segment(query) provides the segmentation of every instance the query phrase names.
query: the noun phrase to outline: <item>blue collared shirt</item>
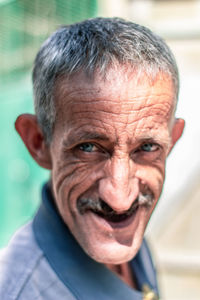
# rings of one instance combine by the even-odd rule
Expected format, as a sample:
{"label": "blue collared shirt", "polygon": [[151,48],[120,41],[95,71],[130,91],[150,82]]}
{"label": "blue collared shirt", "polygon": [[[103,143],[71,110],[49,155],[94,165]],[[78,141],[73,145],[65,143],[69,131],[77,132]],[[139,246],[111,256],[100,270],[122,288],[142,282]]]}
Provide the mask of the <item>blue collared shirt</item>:
{"label": "blue collared shirt", "polygon": [[82,249],[76,241],[58,214],[53,202],[52,196],[47,184],[45,185],[42,192],[42,203],[33,221],[28,224],[17,232],[5,249],[1,251],[0,260],[0,300],[58,300],[62,299],[73,300],[139,300],[143,299],[142,288],[146,284],[158,295],[156,276],[147,244],[144,240],[137,256],[129,263],[136,277],[138,289],[137,291],[128,286],[102,264],[99,263],[90,258]]}

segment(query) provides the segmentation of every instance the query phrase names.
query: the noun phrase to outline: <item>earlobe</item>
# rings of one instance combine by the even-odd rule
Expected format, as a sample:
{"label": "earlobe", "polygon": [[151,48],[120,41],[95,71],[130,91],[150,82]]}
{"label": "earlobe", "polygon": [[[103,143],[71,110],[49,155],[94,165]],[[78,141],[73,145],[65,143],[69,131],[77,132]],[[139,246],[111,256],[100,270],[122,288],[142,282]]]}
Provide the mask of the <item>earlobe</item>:
{"label": "earlobe", "polygon": [[40,128],[37,122],[36,116],[35,115],[27,114],[23,114],[18,117],[15,123],[15,127],[20,136],[31,155],[38,164],[42,167],[47,169],[51,169],[51,158],[49,148],[46,144],[45,141],[44,137]]}
{"label": "earlobe", "polygon": [[182,119],[178,119],[180,118],[176,119],[175,120],[172,130],[171,137],[171,146],[169,152],[169,154],[176,143],[180,138],[182,135],[184,129],[185,123],[186,122]]}

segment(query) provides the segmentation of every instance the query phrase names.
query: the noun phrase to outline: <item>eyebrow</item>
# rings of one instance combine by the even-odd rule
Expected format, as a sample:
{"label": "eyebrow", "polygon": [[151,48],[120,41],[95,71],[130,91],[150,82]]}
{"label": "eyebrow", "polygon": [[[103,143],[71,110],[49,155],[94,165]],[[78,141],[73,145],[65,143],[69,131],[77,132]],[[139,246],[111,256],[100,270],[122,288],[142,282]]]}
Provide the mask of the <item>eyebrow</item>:
{"label": "eyebrow", "polygon": [[137,139],[138,144],[139,143],[152,142],[154,142],[158,144],[162,145],[167,148],[171,145],[171,141],[170,137],[168,138],[164,138],[161,136],[155,135],[157,136],[151,135],[153,136],[149,135],[145,135],[145,134],[141,136]]}
{"label": "eyebrow", "polygon": [[104,134],[102,134],[92,131],[94,132],[86,131],[82,131],[80,132],[71,132],[63,142],[63,146],[68,147],[69,147],[75,144],[90,140],[107,141],[110,139]]}

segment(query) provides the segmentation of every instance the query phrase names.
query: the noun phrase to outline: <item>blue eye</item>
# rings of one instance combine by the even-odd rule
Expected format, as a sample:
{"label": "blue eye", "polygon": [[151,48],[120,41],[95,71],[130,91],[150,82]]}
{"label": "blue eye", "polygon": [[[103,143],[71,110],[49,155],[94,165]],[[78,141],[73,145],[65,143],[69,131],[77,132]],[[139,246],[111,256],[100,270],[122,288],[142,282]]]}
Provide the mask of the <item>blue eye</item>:
{"label": "blue eye", "polygon": [[95,147],[95,145],[91,143],[84,143],[80,145],[79,148],[81,151],[88,152],[93,152]]}
{"label": "blue eye", "polygon": [[157,150],[158,148],[158,146],[154,144],[150,143],[146,143],[141,146],[141,150],[147,152],[152,152]]}

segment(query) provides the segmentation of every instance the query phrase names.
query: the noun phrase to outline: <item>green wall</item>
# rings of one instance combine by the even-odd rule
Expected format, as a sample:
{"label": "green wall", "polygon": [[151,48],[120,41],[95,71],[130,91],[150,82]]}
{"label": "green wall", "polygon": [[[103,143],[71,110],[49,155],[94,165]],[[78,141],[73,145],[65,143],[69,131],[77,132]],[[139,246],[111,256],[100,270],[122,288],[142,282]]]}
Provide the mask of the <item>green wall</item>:
{"label": "green wall", "polygon": [[0,53],[1,57],[0,66],[0,140],[1,144],[0,151],[0,190],[1,194],[0,207],[0,247],[4,246],[17,228],[26,222],[32,217],[40,202],[40,192],[42,184],[46,181],[49,175],[48,172],[37,166],[29,154],[19,137],[14,128],[14,123],[18,115],[22,113],[33,113],[31,78],[31,71],[33,60],[42,41],[61,24],[67,24],[95,16],[97,11],[97,4],[95,0],[52,0],[46,1],[38,0],[32,1],[28,0],[8,1],[0,1]]}

